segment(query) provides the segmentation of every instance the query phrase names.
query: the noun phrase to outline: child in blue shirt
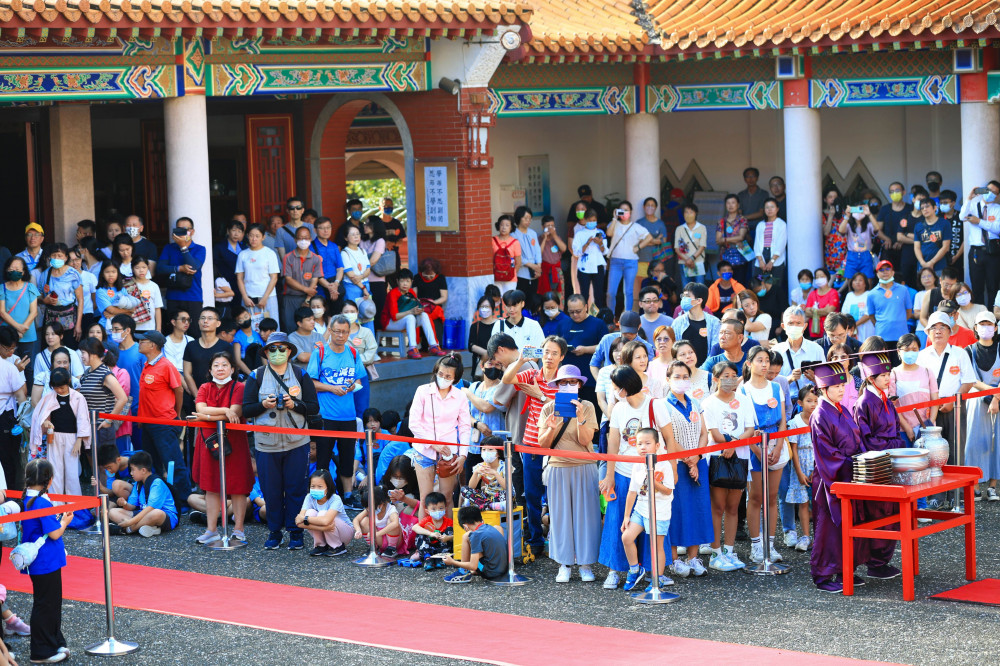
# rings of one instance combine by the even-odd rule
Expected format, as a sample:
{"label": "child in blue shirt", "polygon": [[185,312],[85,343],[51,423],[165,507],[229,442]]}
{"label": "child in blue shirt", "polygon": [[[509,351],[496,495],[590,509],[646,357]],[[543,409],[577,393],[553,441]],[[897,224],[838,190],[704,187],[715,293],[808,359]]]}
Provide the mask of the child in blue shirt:
{"label": "child in blue shirt", "polygon": [[[62,535],[73,518],[72,511],[64,514],[25,519],[22,524],[22,543],[31,543],[43,536],[47,536],[36,557],[25,573],[31,577],[33,592],[33,603],[31,615],[31,639],[30,658],[33,663],[54,663],[65,660],[69,654],[66,642],[61,630],[62,590],[61,570],[67,563]],[[54,507],[46,493],[54,477],[54,467],[47,459],[33,459],[25,466],[25,512]]]}
{"label": "child in blue shirt", "polygon": [[178,523],[178,513],[170,489],[163,480],[154,476],[152,472],[152,459],[149,453],[144,451],[137,451],[129,458],[129,470],[135,482],[128,500],[117,498],[117,507],[110,510],[109,517],[115,524],[111,533],[133,533],[137,531],[142,537],[151,537],[175,529]]}

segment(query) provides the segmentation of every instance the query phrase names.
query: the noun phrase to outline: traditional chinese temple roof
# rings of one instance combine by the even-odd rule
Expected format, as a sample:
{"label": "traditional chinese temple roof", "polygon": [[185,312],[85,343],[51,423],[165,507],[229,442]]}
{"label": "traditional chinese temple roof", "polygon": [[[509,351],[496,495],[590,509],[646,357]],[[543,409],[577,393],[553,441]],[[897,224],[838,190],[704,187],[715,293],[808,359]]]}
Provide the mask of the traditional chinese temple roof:
{"label": "traditional chinese temple roof", "polygon": [[126,38],[136,29],[144,36],[155,34],[168,36],[201,34],[208,37],[224,34],[248,36],[259,31],[275,36],[377,36],[424,34],[431,36],[457,37],[480,31],[490,32],[500,24],[527,23],[531,14],[531,7],[522,0],[466,0],[459,2],[444,0],[205,0],[201,2],[186,0],[0,0],[0,26],[6,39],[12,31],[47,31],[54,40],[72,34],[80,36],[95,32],[112,33]]}
{"label": "traditional chinese temple roof", "polygon": [[533,36],[527,55],[532,60],[552,59],[612,61],[712,52],[828,49],[856,45],[907,45],[917,42],[930,45],[940,42],[971,41],[1000,38],[997,24],[1000,2],[995,0],[533,0],[534,13],[529,21]]}

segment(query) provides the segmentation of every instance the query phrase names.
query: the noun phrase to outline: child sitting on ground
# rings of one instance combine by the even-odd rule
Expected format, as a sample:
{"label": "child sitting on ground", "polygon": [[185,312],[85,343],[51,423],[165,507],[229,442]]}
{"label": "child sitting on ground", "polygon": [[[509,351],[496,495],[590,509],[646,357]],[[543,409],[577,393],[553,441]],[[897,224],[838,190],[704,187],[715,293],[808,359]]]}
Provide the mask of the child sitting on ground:
{"label": "child sitting on ground", "polygon": [[472,475],[469,480],[468,486],[463,486],[460,490],[463,506],[475,505],[481,510],[505,510],[506,506],[505,481],[505,468],[503,462],[499,460],[499,449],[489,447],[503,447],[504,441],[498,436],[492,435],[482,439],[480,443],[483,462],[476,464],[472,469]]}
{"label": "child sitting on ground", "polygon": [[366,489],[362,494],[362,504],[365,508],[353,520],[355,538],[364,538],[367,542],[371,543],[369,536],[370,526],[368,505],[370,492],[374,492],[375,516],[375,539],[376,547],[384,556],[391,557],[396,556],[399,540],[402,535],[398,511],[393,503],[389,501],[388,493],[380,486],[374,486],[374,490]]}
{"label": "child sitting on ground", "polygon": [[432,555],[448,552],[454,539],[452,518],[446,517],[447,504],[445,496],[438,492],[431,492],[426,496],[425,501],[427,515],[412,529],[416,535],[416,546],[418,550],[414,552],[410,559],[416,561],[424,560],[424,570],[444,567],[444,562],[439,558],[431,558]]}
{"label": "child sitting on ground", "polygon": [[257,466],[255,457],[251,455],[251,464],[254,475],[254,484],[250,494],[248,496],[248,510],[247,519],[250,519],[252,513],[252,519],[257,522],[262,523],[266,523],[266,511],[265,502],[262,495],[259,478],[257,474]]}
{"label": "child sitting on ground", "polygon": [[[786,503],[797,505],[801,530],[795,544],[795,550],[806,553],[810,545],[810,508],[811,486],[810,480],[815,465],[810,431],[806,433],[789,437],[792,468],[787,492],[784,499]],[[818,404],[818,397],[814,386],[806,386],[799,391],[798,402],[801,411],[788,424],[788,430],[808,427],[810,417]]]}
{"label": "child sitting on ground", "polygon": [[[647,574],[640,564],[635,541],[641,533],[649,531],[650,519],[648,470],[645,464],[634,464],[621,529],[625,553],[630,566],[624,589],[628,591],[635,589]],[[675,485],[675,472],[672,461],[659,461],[655,463],[653,484],[655,488],[658,571],[660,587],[672,585],[673,581],[663,574],[665,564],[664,537],[668,532],[671,515],[672,491]],[[659,434],[654,428],[640,428],[636,434],[636,445],[641,456],[666,452],[659,447]]]}
{"label": "child sitting on ground", "polygon": [[134,483],[127,501],[119,496],[116,501],[117,506],[109,511],[109,518],[115,524],[111,526],[111,534],[131,534],[137,532],[144,537],[152,537],[176,528],[178,523],[178,513],[171,491],[165,482],[152,473],[152,458],[148,452],[139,450],[129,458],[128,465]]}
{"label": "child sitting on ground", "polygon": [[[98,450],[98,464],[105,473],[99,482],[100,492],[109,496],[109,500],[113,505],[118,498],[126,499],[131,495],[133,483],[129,470],[129,457],[121,455],[116,444],[104,444]],[[95,480],[92,477],[91,482],[93,486]]]}
{"label": "child sitting on ground", "polygon": [[305,497],[300,513],[296,516],[295,523],[298,527],[308,530],[314,541],[314,548],[310,551],[309,556],[335,556],[347,553],[346,545],[352,539],[352,529],[346,518],[343,502],[337,494],[333,478],[328,470],[319,470],[312,473],[309,479],[310,485],[309,494]]}
{"label": "child sitting on ground", "polygon": [[497,528],[483,522],[480,509],[474,506],[459,508],[458,522],[465,531],[462,537],[461,561],[457,561],[450,556],[443,557],[443,561],[446,565],[458,567],[456,571],[444,577],[445,582],[456,584],[472,582],[473,574],[492,580],[502,577],[508,571],[508,549],[505,537]]}

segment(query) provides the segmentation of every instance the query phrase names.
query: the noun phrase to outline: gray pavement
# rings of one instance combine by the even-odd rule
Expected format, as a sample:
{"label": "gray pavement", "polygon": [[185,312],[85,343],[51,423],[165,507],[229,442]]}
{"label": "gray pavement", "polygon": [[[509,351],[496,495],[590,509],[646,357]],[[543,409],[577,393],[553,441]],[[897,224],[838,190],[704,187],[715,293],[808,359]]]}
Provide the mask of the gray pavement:
{"label": "gray pavement", "polygon": [[[622,590],[612,592],[601,589],[605,568],[595,567],[599,581],[586,585],[576,578],[568,584],[555,584],[556,564],[546,559],[522,567],[519,571],[534,578],[526,587],[501,589],[484,583],[450,586],[441,581],[441,574],[397,567],[363,571],[349,562],[366,551],[354,543],[347,558],[309,558],[304,551],[262,551],[266,528],[256,524],[249,528],[250,547],[229,553],[208,551],[193,542],[203,529],[184,520],[177,531],[154,538],[118,537],[111,541],[115,561],[287,584],[656,633],[857,658],[915,664],[993,664],[1000,653],[1000,608],[930,600],[929,595],[964,584],[963,534],[956,529],[923,538],[916,602],[902,602],[902,579],[870,582],[850,597],[817,593],[808,573],[808,555],[780,548],[792,572],[774,579],[711,571],[705,578],[679,580],[671,590],[681,595],[680,602],[656,608],[634,604]],[[230,664],[251,654],[266,663],[400,663],[441,663],[446,660],[146,612],[118,610],[119,637],[142,643],[140,654],[117,660],[123,664],[171,663]],[[1000,503],[977,503],[979,578],[1000,578]],[[103,637],[104,614],[101,606],[66,600],[64,632],[79,663],[83,645]],[[99,557],[98,540],[74,534],[67,537],[67,550],[76,556]],[[10,606],[26,619],[30,613],[30,595],[10,593]],[[26,639],[13,639],[16,654],[26,658]],[[748,560],[747,544],[737,544],[744,560]],[[267,607],[261,607],[262,624],[266,624]],[[347,608],[343,617],[334,621],[350,621]]]}

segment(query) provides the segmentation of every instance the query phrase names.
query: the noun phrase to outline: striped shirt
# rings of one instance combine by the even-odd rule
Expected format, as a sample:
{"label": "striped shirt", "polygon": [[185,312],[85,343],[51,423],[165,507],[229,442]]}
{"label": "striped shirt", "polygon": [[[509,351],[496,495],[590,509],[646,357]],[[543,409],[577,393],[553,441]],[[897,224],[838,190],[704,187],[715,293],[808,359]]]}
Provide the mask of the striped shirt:
{"label": "striped shirt", "polygon": [[104,384],[106,378],[113,373],[106,365],[102,364],[95,369],[87,369],[80,379],[80,386],[79,391],[85,399],[89,410],[96,410],[102,413],[111,413],[115,403],[114,395]]}
{"label": "striped shirt", "polygon": [[773,222],[765,222],[764,231],[764,242],[766,247],[770,247],[772,243],[773,229]]}
{"label": "striped shirt", "polygon": [[[525,406],[529,414],[522,441],[525,446],[538,447],[538,421],[543,403],[535,398],[528,395]],[[548,401],[553,400],[557,390],[555,383],[549,384],[544,378],[543,370],[528,370],[518,373],[516,379],[519,384],[532,384],[537,377],[539,387]]]}

